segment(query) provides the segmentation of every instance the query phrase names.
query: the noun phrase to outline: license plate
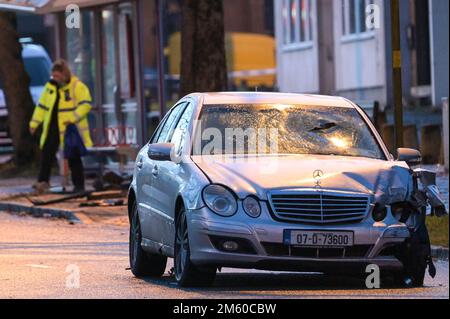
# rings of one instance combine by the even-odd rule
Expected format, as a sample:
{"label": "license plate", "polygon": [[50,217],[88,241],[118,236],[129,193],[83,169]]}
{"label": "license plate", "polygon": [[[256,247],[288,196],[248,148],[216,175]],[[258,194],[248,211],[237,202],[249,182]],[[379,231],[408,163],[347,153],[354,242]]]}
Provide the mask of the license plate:
{"label": "license plate", "polygon": [[286,230],[284,238],[284,243],[287,245],[297,246],[312,247],[344,247],[353,246],[354,242],[354,236],[353,232],[325,231],[308,231]]}

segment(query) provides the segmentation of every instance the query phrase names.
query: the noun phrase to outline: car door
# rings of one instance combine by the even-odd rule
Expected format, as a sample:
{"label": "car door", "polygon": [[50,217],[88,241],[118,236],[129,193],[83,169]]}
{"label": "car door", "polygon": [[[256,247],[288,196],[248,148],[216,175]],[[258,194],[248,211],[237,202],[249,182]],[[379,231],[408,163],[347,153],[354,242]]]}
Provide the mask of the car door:
{"label": "car door", "polygon": [[[169,161],[161,162],[155,162],[155,167],[157,171],[155,178],[155,185],[158,185],[157,193],[160,200],[156,201],[157,209],[167,215],[166,222],[161,226],[163,231],[163,239],[164,245],[173,246],[174,234],[174,230],[175,206],[180,187],[184,182],[185,184],[187,178],[184,167],[181,163],[177,163]],[[174,129],[168,136],[165,142],[174,144],[174,150],[176,155],[181,155],[185,139],[189,137],[188,132],[192,118],[194,109],[194,103],[189,103],[179,118]]]}
{"label": "car door", "polygon": [[136,180],[137,186],[138,207],[140,218],[143,238],[151,240],[156,242],[162,244],[162,236],[161,225],[165,225],[167,217],[158,208],[158,202],[165,199],[160,199],[160,192],[157,183],[157,178],[155,181],[155,162],[148,157],[148,148],[150,144],[163,143],[167,140],[169,135],[173,130],[181,113],[186,106],[186,103],[180,103],[175,106],[166,117],[159,129],[148,145],[142,150],[138,157],[136,166],[138,171]]}

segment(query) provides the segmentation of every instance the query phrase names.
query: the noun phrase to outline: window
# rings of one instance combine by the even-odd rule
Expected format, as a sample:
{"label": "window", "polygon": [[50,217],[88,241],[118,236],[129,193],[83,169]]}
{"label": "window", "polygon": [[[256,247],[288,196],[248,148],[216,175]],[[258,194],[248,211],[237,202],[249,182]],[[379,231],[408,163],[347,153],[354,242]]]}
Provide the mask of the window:
{"label": "window", "polygon": [[194,104],[191,103],[185,110],[176,127],[171,140],[171,143],[175,145],[175,150],[176,154],[180,155],[182,150],[189,127],[193,113],[194,109]]}
{"label": "window", "polygon": [[375,2],[372,0],[342,0],[342,31],[344,36],[349,36],[361,34],[372,31],[367,28],[366,21],[366,8]]}
{"label": "window", "polygon": [[[329,106],[287,105],[267,105],[263,104],[243,105],[231,104],[233,105],[208,105],[203,107],[200,119],[202,123],[200,133],[202,137],[200,150],[194,150],[194,155],[249,154],[266,154],[272,144],[276,145],[276,150],[271,150],[272,154],[301,154],[363,157],[386,160],[383,152],[371,129],[356,109]],[[214,137],[203,139],[204,133],[212,128],[219,131],[222,141]],[[251,127],[255,133],[239,137],[227,130],[244,131]],[[276,135],[266,134],[273,129],[278,130]],[[214,149],[209,149],[209,145],[214,145]]]}
{"label": "window", "polygon": [[96,65],[95,52],[94,31],[93,33],[94,23],[94,13],[91,11],[82,11],[80,16],[81,22],[80,28],[76,28],[72,29],[66,28],[66,35],[67,39],[66,44],[66,58],[73,74],[77,76],[81,81],[87,85],[90,90],[92,97],[95,97],[95,69]]}
{"label": "window", "polygon": [[117,85],[116,80],[116,68],[117,68],[115,56],[115,48],[114,27],[116,23],[113,6],[110,6],[103,9],[101,13],[101,24],[102,40],[101,44],[102,54],[102,59],[103,97],[103,104],[110,106],[113,105],[115,101],[114,90]]}
{"label": "window", "polygon": [[169,141],[174,130],[174,126],[175,126],[180,115],[184,110],[186,106],[186,103],[181,103],[174,107],[175,108],[171,111],[166,120],[157,139],[156,143],[166,143]]}
{"label": "window", "polygon": [[283,18],[283,24],[284,44],[307,43],[313,41],[312,30],[312,0],[283,0],[282,14]]}

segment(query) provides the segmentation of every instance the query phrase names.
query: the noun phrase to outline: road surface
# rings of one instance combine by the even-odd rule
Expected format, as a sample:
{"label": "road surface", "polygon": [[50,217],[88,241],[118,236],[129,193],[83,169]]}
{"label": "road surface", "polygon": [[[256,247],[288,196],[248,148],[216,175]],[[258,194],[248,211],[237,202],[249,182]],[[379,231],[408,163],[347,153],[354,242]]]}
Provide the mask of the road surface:
{"label": "road surface", "polygon": [[353,298],[449,298],[449,271],[448,262],[437,262],[438,276],[435,280],[427,278],[425,288],[415,289],[392,289],[369,290],[364,287],[363,280],[346,277],[326,276],[319,274],[299,274],[225,269],[219,274],[213,287],[205,289],[183,289],[178,287],[173,278],[168,273],[172,264],[168,265],[166,275],[159,280],[134,278],[128,269],[128,228],[121,226],[98,224],[78,224],[72,225],[65,221],[57,220],[39,219],[0,212],[0,298],[166,298],[176,299],[195,298]]}

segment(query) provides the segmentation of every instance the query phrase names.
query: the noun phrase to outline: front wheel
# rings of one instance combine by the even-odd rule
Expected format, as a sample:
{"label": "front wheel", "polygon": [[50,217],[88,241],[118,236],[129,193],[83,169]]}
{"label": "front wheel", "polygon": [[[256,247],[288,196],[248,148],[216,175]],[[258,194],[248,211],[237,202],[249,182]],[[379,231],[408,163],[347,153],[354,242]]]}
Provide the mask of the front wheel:
{"label": "front wheel", "polygon": [[143,250],[141,245],[142,237],[141,227],[138,213],[136,203],[134,203],[133,206],[132,219],[130,228],[129,249],[130,265],[132,273],[137,277],[141,277],[148,276],[157,278],[162,276],[165,271],[167,260],[166,256],[148,253]]}
{"label": "front wheel", "polygon": [[193,264],[190,259],[190,249],[186,213],[183,207],[178,214],[176,227],[175,242],[175,252],[174,263],[175,277],[179,285],[183,287],[206,287],[211,286],[215,278],[216,272],[216,268],[206,269],[200,269]]}

